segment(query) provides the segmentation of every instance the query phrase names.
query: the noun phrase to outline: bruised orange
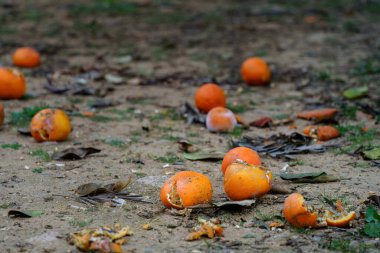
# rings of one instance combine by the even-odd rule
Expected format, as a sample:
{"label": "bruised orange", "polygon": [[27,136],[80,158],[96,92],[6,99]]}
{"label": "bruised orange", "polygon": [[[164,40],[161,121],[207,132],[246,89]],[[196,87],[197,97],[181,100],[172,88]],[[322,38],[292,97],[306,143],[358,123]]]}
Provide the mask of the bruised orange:
{"label": "bruised orange", "polygon": [[206,176],[200,173],[192,171],[182,171],[177,173],[167,180],[162,187],[160,193],[160,197],[162,202],[166,207],[171,208],[181,209],[192,206],[202,204],[209,203],[212,198],[212,185],[210,179]]}
{"label": "bruised orange", "polygon": [[235,127],[237,123],[236,117],[235,116],[233,112],[226,108],[222,107],[216,107],[214,108],[208,112],[206,119],[206,126],[209,131],[214,132],[228,132],[232,131]]}
{"label": "bruised orange", "polygon": [[270,82],[271,74],[269,66],[264,60],[258,57],[252,57],[247,59],[242,63],[241,70],[240,68],[242,78],[245,83],[250,86],[256,86],[265,85],[269,83]]}
{"label": "bruised orange", "polygon": [[19,48],[14,52],[13,57],[13,63],[15,66],[29,68],[37,67],[40,63],[40,55],[38,51],[33,48],[29,47],[21,47],[23,48]]}
{"label": "bruised orange", "polygon": [[255,197],[260,197],[264,195],[270,191],[272,184],[272,173],[267,169],[263,167],[251,165],[241,161],[237,161],[228,166],[224,176],[224,189],[228,197],[232,200],[240,200],[249,199]]}
{"label": "bruised orange", "polygon": [[14,69],[8,68],[0,68],[0,99],[18,99],[25,95],[26,89],[26,82],[23,75],[18,71]]}
{"label": "bruised orange", "polygon": [[237,147],[228,151],[225,155],[222,162],[222,172],[224,176],[227,167],[238,159],[239,159],[249,164],[257,166],[261,166],[261,160],[257,152],[249,148],[245,147]]}
{"label": "bruised orange", "polygon": [[4,120],[4,108],[2,103],[0,103],[0,129],[3,124]]}
{"label": "bruised orange", "polygon": [[297,193],[292,193],[292,194],[288,196],[285,200],[284,204],[284,208],[283,212],[286,220],[292,225],[299,228],[304,227],[312,227],[316,226],[318,215],[317,213],[311,212],[309,211],[307,206],[306,206],[304,198],[301,194]]}
{"label": "bruised orange", "polygon": [[198,88],[195,93],[194,100],[195,100],[195,104],[199,111],[206,113],[208,112],[212,109],[216,107],[225,107],[226,105],[226,98],[224,92],[224,91],[221,87],[216,84],[212,83],[207,83]]}
{"label": "bruised orange", "polygon": [[30,126],[30,130],[32,135],[38,142],[49,141],[62,141],[66,140],[71,131],[71,124],[69,119],[65,112],[61,110],[57,109],[44,109],[37,113],[32,119]]}
{"label": "bruised orange", "polygon": [[321,141],[327,141],[331,139],[336,138],[340,136],[340,134],[339,130],[334,127],[330,126],[308,126],[303,129],[304,134],[317,139]]}

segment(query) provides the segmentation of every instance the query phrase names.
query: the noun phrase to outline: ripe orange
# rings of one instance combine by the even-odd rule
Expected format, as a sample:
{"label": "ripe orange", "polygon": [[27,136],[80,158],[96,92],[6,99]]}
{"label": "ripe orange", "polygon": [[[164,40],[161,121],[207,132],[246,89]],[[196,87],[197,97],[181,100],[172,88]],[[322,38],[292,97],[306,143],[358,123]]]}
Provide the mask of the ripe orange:
{"label": "ripe orange", "polygon": [[209,131],[214,132],[228,132],[232,131],[235,127],[237,123],[236,117],[235,116],[232,111],[223,107],[216,107],[214,108],[208,112],[206,119],[206,126]]}
{"label": "ripe orange", "polygon": [[13,57],[13,63],[15,66],[29,68],[37,67],[40,63],[40,55],[34,48],[28,47],[21,47],[23,48],[19,48],[14,52]]}
{"label": "ripe orange", "polygon": [[232,200],[240,200],[249,199],[255,197],[260,197],[264,195],[270,191],[272,183],[272,173],[267,169],[263,167],[251,165],[244,162],[235,162],[228,166],[224,176],[224,189],[228,197]]}
{"label": "ripe orange", "polygon": [[2,103],[0,103],[0,129],[3,124],[4,120],[4,108]]}
{"label": "ripe orange", "polygon": [[30,130],[32,135],[38,142],[49,141],[62,141],[66,140],[71,131],[71,126],[70,121],[68,117],[64,111],[57,109],[44,109],[37,113],[32,119],[30,126]]}
{"label": "ripe orange", "polygon": [[161,189],[160,194],[161,200],[166,207],[171,208],[181,209],[195,205],[209,203],[212,198],[212,185],[210,179],[206,176],[200,173],[192,171],[182,171],[172,176],[172,177],[167,180]]}
{"label": "ripe orange", "polygon": [[256,57],[252,57],[247,59],[242,63],[240,71],[241,71],[241,75],[243,80],[247,85],[254,86],[266,85],[270,82],[271,74],[270,69],[268,65],[263,59]]}
{"label": "ripe orange", "polygon": [[236,147],[227,152],[223,159],[222,164],[222,172],[224,176],[226,170],[229,165],[239,159],[249,164],[257,166],[261,166],[262,165],[261,160],[257,152],[249,148],[245,147]]}
{"label": "ripe orange", "polygon": [[215,107],[225,107],[226,105],[226,98],[224,92],[224,91],[221,87],[216,84],[212,83],[207,83],[198,88],[194,96],[195,104],[199,111],[206,113],[208,112]]}
{"label": "ripe orange", "polygon": [[25,95],[26,89],[26,83],[23,75],[18,71],[14,69],[8,68],[0,68],[0,99],[18,99]]}
{"label": "ripe orange", "polygon": [[310,212],[307,207],[305,203],[305,201],[302,195],[298,193],[292,193],[292,194],[288,196],[285,200],[284,204],[284,208],[283,212],[286,220],[292,225],[296,227],[314,227],[316,224],[318,216],[317,213]]}

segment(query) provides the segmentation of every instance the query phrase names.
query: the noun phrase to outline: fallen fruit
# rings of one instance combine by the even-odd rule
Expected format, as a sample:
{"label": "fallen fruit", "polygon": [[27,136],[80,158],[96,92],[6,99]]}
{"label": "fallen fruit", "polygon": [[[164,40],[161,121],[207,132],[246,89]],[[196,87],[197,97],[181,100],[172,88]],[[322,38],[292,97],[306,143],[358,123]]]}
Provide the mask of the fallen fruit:
{"label": "fallen fruit", "polygon": [[243,80],[247,85],[254,86],[265,85],[269,83],[270,82],[271,74],[270,69],[268,65],[263,59],[256,57],[252,57],[247,59],[242,63],[240,71],[241,71],[241,75]]}
{"label": "fallen fruit", "polygon": [[161,200],[166,207],[180,209],[201,204],[205,204],[210,202],[212,198],[212,185],[210,179],[206,176],[200,173],[192,171],[182,171],[177,173],[167,180],[162,187],[160,192],[160,196]]}
{"label": "fallen fruit", "polygon": [[185,240],[190,241],[197,240],[201,239],[202,236],[206,236],[209,238],[213,238],[216,236],[222,236],[223,234],[223,228],[218,224],[216,224],[210,221],[200,220],[202,221],[200,221],[202,225],[199,227],[197,231],[191,233],[187,236]]}
{"label": "fallen fruit", "polygon": [[327,211],[326,210],[326,215],[325,213],[327,225],[330,226],[338,227],[343,228],[349,226],[350,222],[356,218],[356,214],[353,210],[349,213],[348,214],[340,213],[337,215],[336,216],[333,212]]}
{"label": "fallen fruit", "polygon": [[36,114],[32,119],[30,125],[30,130],[32,135],[38,142],[49,141],[63,141],[67,138],[71,131],[71,126],[70,121],[68,117],[64,111],[57,109],[44,109]]}
{"label": "fallen fruit", "polygon": [[4,120],[4,108],[2,103],[0,103],[0,129],[3,124]]}
{"label": "fallen fruit", "polygon": [[0,99],[18,99],[25,95],[26,89],[26,82],[23,75],[18,71],[14,69],[8,68],[0,68]]}
{"label": "fallen fruit", "polygon": [[261,160],[257,152],[249,148],[245,147],[237,147],[228,151],[225,155],[222,162],[222,172],[224,176],[227,167],[238,159],[239,159],[249,164],[257,166],[261,166]]}
{"label": "fallen fruit", "polygon": [[304,134],[321,141],[328,141],[328,140],[336,138],[340,136],[340,134],[339,130],[334,127],[330,126],[308,126],[303,129]]}
{"label": "fallen fruit", "polygon": [[224,91],[221,87],[216,84],[212,83],[207,83],[198,88],[194,96],[195,104],[199,111],[206,113],[210,111],[212,109],[216,107],[225,107],[226,105],[226,98],[224,92]]}
{"label": "fallen fruit", "polygon": [[312,120],[315,119],[320,121],[322,120],[329,119],[333,118],[338,111],[337,109],[333,108],[324,108],[326,109],[321,109],[306,111],[302,111],[302,112],[297,114],[297,117],[300,118],[308,120]]}
{"label": "fallen fruit", "polygon": [[235,116],[232,111],[223,107],[216,107],[214,108],[208,112],[206,119],[206,126],[209,131],[214,132],[228,132],[232,131],[235,127],[237,123]]}
{"label": "fallen fruit", "polygon": [[36,49],[29,47],[21,47],[23,48],[19,48],[14,52],[13,57],[13,63],[15,66],[29,68],[37,67],[40,63],[40,55]]}
{"label": "fallen fruit", "polygon": [[284,208],[283,212],[286,220],[292,225],[299,228],[304,227],[312,227],[316,226],[317,219],[318,217],[317,213],[312,212],[308,210],[308,208],[305,203],[304,197],[301,194],[297,193],[292,193],[292,194],[288,196],[285,200],[284,204]]}
{"label": "fallen fruit", "polygon": [[249,199],[255,197],[260,197],[264,195],[270,191],[272,183],[272,173],[267,169],[263,167],[251,165],[244,162],[238,160],[227,167],[224,177],[224,189],[228,197],[232,200],[240,200]]}

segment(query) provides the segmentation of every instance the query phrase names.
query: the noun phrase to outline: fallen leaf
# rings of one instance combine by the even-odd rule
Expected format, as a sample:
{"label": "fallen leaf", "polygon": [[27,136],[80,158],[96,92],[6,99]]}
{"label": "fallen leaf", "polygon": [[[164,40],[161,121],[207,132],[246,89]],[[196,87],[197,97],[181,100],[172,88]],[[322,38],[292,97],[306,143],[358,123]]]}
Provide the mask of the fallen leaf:
{"label": "fallen leaf", "polygon": [[292,193],[292,190],[287,187],[287,186],[279,184],[280,183],[274,182],[270,190],[270,193],[275,194],[288,194]]}
{"label": "fallen leaf", "polygon": [[211,204],[217,207],[222,207],[239,206],[246,207],[251,206],[256,203],[256,200],[254,199],[247,199],[249,200],[234,201],[230,201],[214,202]]}
{"label": "fallen leaf", "polygon": [[330,119],[334,117],[338,111],[337,109],[333,108],[327,108],[323,109],[319,109],[315,110],[303,111],[302,112],[297,114],[297,117],[300,118],[308,120],[312,120],[315,119],[321,121],[321,120]]}
{"label": "fallen leaf", "polygon": [[178,146],[180,151],[188,153],[192,153],[194,151],[193,144],[192,145],[189,141],[185,140],[181,140],[176,143],[180,144]]}
{"label": "fallen leaf", "polygon": [[363,152],[363,156],[367,159],[373,160],[377,160],[380,159],[380,147],[375,147],[371,149]]}
{"label": "fallen leaf", "polygon": [[18,210],[9,210],[8,215],[8,217],[13,218],[28,218],[41,216],[44,212],[39,210],[26,210],[22,211]]}
{"label": "fallen leaf", "polygon": [[86,196],[96,195],[109,192],[109,190],[103,187],[98,184],[94,183],[88,183],[80,186],[79,186],[75,192],[81,197]]}
{"label": "fallen leaf", "polygon": [[250,126],[254,126],[260,128],[268,127],[271,126],[272,121],[273,122],[272,118],[268,117],[263,117],[261,118],[256,120],[249,123]]}
{"label": "fallen leaf", "polygon": [[197,160],[222,160],[224,156],[225,153],[220,151],[215,151],[211,150],[209,151],[205,150],[203,151],[199,151],[192,153],[184,153],[184,157],[185,159],[194,161]]}
{"label": "fallen leaf", "polygon": [[376,209],[374,208],[375,207],[369,206],[366,211],[366,223],[364,229],[365,234],[366,234],[371,237],[376,237],[374,238],[380,237],[380,214],[378,214]]}
{"label": "fallen leaf", "polygon": [[89,147],[87,148],[69,148],[59,152],[53,154],[52,159],[57,160],[75,160],[82,159],[91,154],[98,153],[102,151],[100,150],[95,148]]}
{"label": "fallen leaf", "polygon": [[197,109],[188,103],[185,103],[185,104],[181,106],[180,111],[181,116],[186,119],[187,119],[187,123],[190,124],[196,123],[205,124],[206,120],[206,116],[205,114],[201,114]]}
{"label": "fallen leaf", "polygon": [[312,172],[310,173],[300,173],[296,174],[286,173],[281,173],[280,175],[281,179],[285,180],[289,180],[293,182],[300,183],[320,183],[333,182],[340,181],[340,179],[334,176],[330,175],[329,175],[325,172]]}
{"label": "fallen leaf", "polygon": [[362,97],[367,95],[368,93],[368,87],[366,86],[361,86],[363,87],[352,88],[348,89],[343,92],[343,96],[348,99],[354,99]]}
{"label": "fallen leaf", "polygon": [[112,184],[109,184],[103,187],[105,188],[111,192],[116,193],[118,193],[125,189],[131,182],[132,181],[132,177],[130,175],[129,178],[125,180],[121,180],[116,182]]}

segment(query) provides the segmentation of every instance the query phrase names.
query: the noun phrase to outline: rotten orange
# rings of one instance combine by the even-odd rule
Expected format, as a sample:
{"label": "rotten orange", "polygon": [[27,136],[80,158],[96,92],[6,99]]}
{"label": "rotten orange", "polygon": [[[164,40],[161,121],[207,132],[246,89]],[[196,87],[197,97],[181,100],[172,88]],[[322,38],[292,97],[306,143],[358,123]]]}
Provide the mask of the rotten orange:
{"label": "rotten orange", "polygon": [[10,68],[1,68],[0,66],[0,99],[18,99],[25,95],[26,89],[26,82],[23,75],[18,71],[14,69]]}
{"label": "rotten orange", "polygon": [[206,126],[209,131],[214,132],[232,132],[235,127],[237,123],[236,117],[235,116],[233,112],[226,108],[222,107],[216,107],[214,108],[208,112],[206,119]]}
{"label": "rotten orange", "polygon": [[302,195],[298,193],[292,193],[285,199],[283,212],[286,220],[292,225],[299,228],[304,227],[312,227],[316,226],[317,219],[319,214],[313,212],[309,210]]}
{"label": "rotten orange", "polygon": [[232,200],[241,200],[248,199],[256,197],[260,197],[264,195],[270,191],[272,184],[272,173],[267,169],[261,166],[254,166],[238,160],[238,161],[231,164],[227,167],[224,177],[224,189],[228,197]]}
{"label": "rotten orange", "polygon": [[237,147],[228,151],[225,155],[222,162],[222,172],[224,176],[227,167],[238,159],[239,159],[249,164],[257,166],[261,166],[262,165],[261,160],[257,152],[249,148],[245,147]]}
{"label": "rotten orange", "polygon": [[183,209],[184,208],[196,205],[208,203],[212,200],[212,185],[210,179],[205,175],[192,171],[182,171],[177,173],[168,179],[161,188],[160,195],[161,200],[164,205],[169,208]]}
{"label": "rotten orange", "polygon": [[37,113],[32,119],[30,126],[30,130],[32,135],[38,142],[49,141],[62,141],[66,140],[71,131],[71,124],[69,119],[65,112],[61,110],[57,109],[44,109]]}

